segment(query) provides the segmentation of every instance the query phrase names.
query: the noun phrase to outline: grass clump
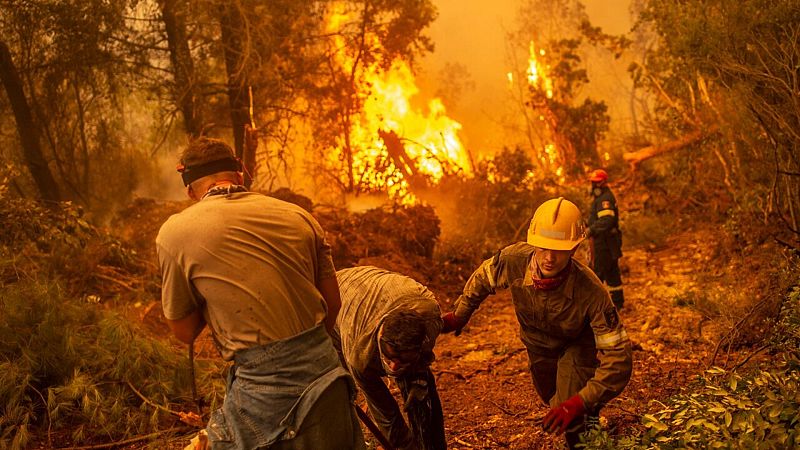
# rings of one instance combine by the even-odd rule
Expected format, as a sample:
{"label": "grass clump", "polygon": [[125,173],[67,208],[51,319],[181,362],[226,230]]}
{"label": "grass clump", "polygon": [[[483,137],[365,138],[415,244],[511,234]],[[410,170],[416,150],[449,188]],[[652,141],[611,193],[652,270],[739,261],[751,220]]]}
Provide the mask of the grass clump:
{"label": "grass clump", "polygon": [[152,407],[134,392],[133,387],[152,403],[167,407],[190,399],[190,379],[187,358],[164,344],[146,337],[125,318],[65,296],[57,286],[31,282],[20,282],[0,287],[0,449],[23,449],[46,440],[48,446],[61,446],[123,439],[135,435],[153,432],[176,420],[169,414]]}

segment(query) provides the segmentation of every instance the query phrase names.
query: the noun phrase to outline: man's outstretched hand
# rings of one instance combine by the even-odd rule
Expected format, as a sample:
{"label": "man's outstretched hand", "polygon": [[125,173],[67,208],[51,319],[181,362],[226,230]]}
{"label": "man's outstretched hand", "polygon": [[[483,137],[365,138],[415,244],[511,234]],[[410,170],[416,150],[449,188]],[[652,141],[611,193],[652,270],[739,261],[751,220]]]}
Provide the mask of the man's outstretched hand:
{"label": "man's outstretched hand", "polygon": [[465,319],[461,319],[455,316],[454,312],[448,312],[441,316],[443,323],[442,333],[446,333],[455,332],[456,337],[460,335],[463,328],[467,322]]}
{"label": "man's outstretched hand", "polygon": [[565,432],[572,421],[577,417],[583,415],[586,411],[585,405],[581,397],[576,394],[549,411],[543,420],[543,427],[545,431],[552,433],[561,434]]}

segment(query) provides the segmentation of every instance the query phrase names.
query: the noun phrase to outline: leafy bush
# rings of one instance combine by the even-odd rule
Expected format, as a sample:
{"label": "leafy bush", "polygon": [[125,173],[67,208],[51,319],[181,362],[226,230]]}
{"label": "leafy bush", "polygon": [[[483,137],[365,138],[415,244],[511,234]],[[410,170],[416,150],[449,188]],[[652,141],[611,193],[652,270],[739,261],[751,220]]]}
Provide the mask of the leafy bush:
{"label": "leafy bush", "polygon": [[143,280],[137,277],[145,272],[147,265],[133,250],[119,240],[97,229],[85,217],[82,209],[69,202],[55,203],[46,205],[30,199],[0,197],[0,229],[4,230],[0,235],[0,280],[4,283],[13,283],[22,279],[31,280],[45,279],[57,282],[71,296],[82,296],[88,291],[114,291],[102,285],[114,284],[118,287],[126,284],[127,291],[133,288],[127,283],[133,279],[140,284]]}
{"label": "leafy bush", "polygon": [[22,449],[32,445],[33,436],[67,435],[69,443],[86,442],[99,435],[106,439],[123,438],[156,430],[167,417],[165,413],[150,406],[134,392],[133,387],[151,402],[163,406],[189,398],[190,379],[187,358],[159,341],[147,338],[128,320],[116,314],[105,312],[64,296],[57,286],[21,282],[0,287],[0,449]]}
{"label": "leafy bush", "polygon": [[0,226],[4,230],[0,235],[0,245],[7,247],[12,251],[19,251],[29,245],[34,245],[39,251],[50,252],[54,246],[67,246],[77,248],[84,246],[96,233],[89,223],[84,219],[82,209],[69,202],[61,203],[48,208],[41,204],[27,199],[17,199],[6,197],[0,197]]}
{"label": "leafy bush", "polygon": [[781,312],[768,345],[773,354],[768,365],[760,369],[743,374],[714,367],[710,370],[686,393],[669,399],[665,403],[653,402],[659,410],[644,415],[642,419],[644,431],[641,435],[611,437],[607,431],[595,426],[585,437],[585,447],[595,449],[646,449],[711,448],[781,449],[800,447],[800,342],[800,287],[794,286],[785,298]]}
{"label": "leafy bush", "polygon": [[643,422],[647,430],[642,443],[663,448],[793,448],[800,444],[800,390],[800,371],[784,366],[775,369],[759,371],[749,376],[744,376],[718,368],[707,371],[708,378],[703,380],[706,384],[692,393],[674,398],[658,412],[643,416]]}
{"label": "leafy bush", "polygon": [[800,285],[796,285],[791,287],[785,301],[782,306],[776,325],[775,330],[771,337],[769,344],[774,350],[788,355],[787,361],[797,363],[800,359]]}

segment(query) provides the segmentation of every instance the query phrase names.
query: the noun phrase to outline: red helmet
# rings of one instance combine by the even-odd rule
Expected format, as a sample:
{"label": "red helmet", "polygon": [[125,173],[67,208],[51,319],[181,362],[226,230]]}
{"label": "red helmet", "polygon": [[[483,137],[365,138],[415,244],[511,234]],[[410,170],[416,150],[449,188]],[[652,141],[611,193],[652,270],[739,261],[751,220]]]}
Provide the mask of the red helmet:
{"label": "red helmet", "polygon": [[592,171],[589,177],[589,181],[594,182],[600,183],[601,182],[606,182],[608,179],[608,175],[606,171],[602,169],[599,169]]}

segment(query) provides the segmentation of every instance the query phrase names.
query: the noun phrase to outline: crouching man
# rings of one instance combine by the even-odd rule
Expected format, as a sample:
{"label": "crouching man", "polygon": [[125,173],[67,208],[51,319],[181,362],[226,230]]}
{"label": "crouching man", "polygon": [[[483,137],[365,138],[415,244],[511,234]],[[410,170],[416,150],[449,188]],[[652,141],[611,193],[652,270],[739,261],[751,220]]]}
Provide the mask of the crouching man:
{"label": "crouching man", "polygon": [[[372,266],[344,269],[337,272],[342,304],[334,332],[334,344],[340,352],[340,357],[365,397],[371,414],[383,435],[395,449],[409,449],[438,450],[446,448],[442,411],[433,375],[429,367],[434,358],[433,347],[442,327],[441,314],[435,297],[427,288],[408,277]],[[391,377],[399,386],[410,425],[406,424],[399,406],[381,377]]]}
{"label": "crouching man", "polygon": [[584,237],[584,228],[580,211],[574,204],[562,198],[547,200],[536,210],[528,232],[527,243],[512,244],[481,264],[466,283],[462,294],[456,302],[454,311],[443,315],[444,332],[454,331],[458,334],[484,299],[499,289],[510,289],[520,329],[520,337],[527,350],[534,387],[541,399],[551,407],[543,422],[544,430],[561,434],[565,432],[568,446],[575,449],[587,416],[596,416],[603,405],[620,394],[629,381],[632,373],[632,354],[631,345],[607,290],[591,270],[572,257]]}

